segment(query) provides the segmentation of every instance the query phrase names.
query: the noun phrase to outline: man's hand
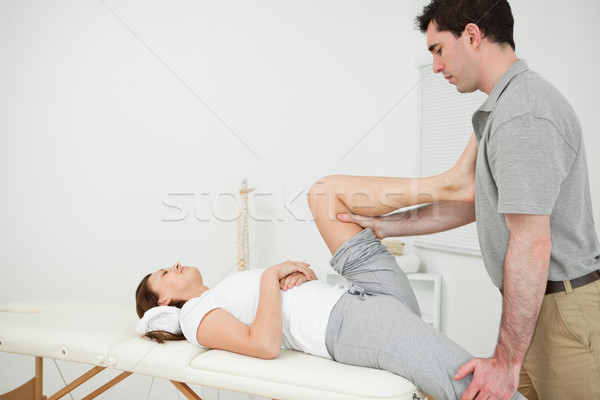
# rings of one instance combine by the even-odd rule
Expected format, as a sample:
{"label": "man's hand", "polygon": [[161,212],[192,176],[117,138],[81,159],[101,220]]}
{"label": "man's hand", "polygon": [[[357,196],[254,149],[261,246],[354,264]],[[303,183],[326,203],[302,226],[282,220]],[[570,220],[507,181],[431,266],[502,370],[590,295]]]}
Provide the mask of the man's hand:
{"label": "man's hand", "polygon": [[384,239],[386,234],[381,228],[381,222],[382,218],[380,217],[365,216],[357,214],[347,213],[343,213],[336,216],[339,221],[349,223],[347,222],[355,223],[363,228],[371,228],[378,239]]}
{"label": "man's hand", "polygon": [[429,204],[415,209],[389,214],[379,217],[373,217],[355,214],[343,213],[337,215],[337,220],[348,223],[354,223],[364,228],[371,228],[377,238],[382,239],[388,237],[421,235],[435,233],[455,228],[475,221],[475,208],[474,203],[451,201],[444,201]]}
{"label": "man's hand", "polygon": [[507,400],[511,399],[518,387],[520,369],[519,365],[505,364],[494,358],[485,359],[475,358],[460,367],[454,378],[456,380],[461,380],[471,373],[473,373],[473,378],[471,383],[465,391],[460,400],[471,400],[476,398],[478,400],[485,400],[490,399]]}
{"label": "man's hand", "polygon": [[[299,272],[295,272],[290,274],[285,277],[280,279],[280,285],[281,289],[285,291],[294,287],[299,286],[309,280],[307,278],[303,273]],[[311,275],[313,281],[318,279],[316,275],[312,269],[309,269]]]}

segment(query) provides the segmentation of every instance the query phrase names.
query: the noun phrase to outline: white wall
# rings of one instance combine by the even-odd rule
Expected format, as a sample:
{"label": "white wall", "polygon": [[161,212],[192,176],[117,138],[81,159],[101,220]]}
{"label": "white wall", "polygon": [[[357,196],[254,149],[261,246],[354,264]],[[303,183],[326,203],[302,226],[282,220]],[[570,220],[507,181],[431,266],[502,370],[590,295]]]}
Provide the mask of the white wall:
{"label": "white wall", "polygon": [[[0,126],[2,130],[2,262],[7,271],[0,296],[5,300],[38,296],[98,298],[114,287],[114,299],[129,301],[140,274],[177,260],[203,267],[209,282],[228,269],[234,260],[235,222],[221,222],[216,217],[234,217],[237,208],[231,197],[223,196],[214,216],[209,208],[221,192],[236,192],[243,177],[262,194],[255,202],[257,216],[272,221],[255,224],[257,246],[251,256],[259,265],[290,257],[311,258],[321,255],[318,236],[309,248],[304,238],[317,235],[311,222],[298,220],[283,207],[319,177],[330,173],[399,174],[410,163],[415,118],[407,99],[367,134],[416,80],[411,58],[404,55],[412,44],[405,32],[411,15],[395,2],[278,2],[183,2],[175,6],[161,2],[106,2],[118,18],[103,3],[3,1],[1,10],[2,82]],[[170,196],[168,203],[184,203],[191,213],[181,222],[165,222],[182,214],[162,203],[169,193],[192,193],[198,190],[211,192],[200,201],[208,208],[197,212],[210,221],[195,220],[192,197]],[[308,220],[308,210],[302,195],[290,205],[298,219]],[[23,268],[34,270],[34,281],[20,273]]]}
{"label": "white wall", "polygon": [[[251,264],[261,268],[290,258],[310,262],[322,277],[328,269],[329,255],[310,218],[305,199],[306,189],[319,177],[333,173],[383,175],[412,174],[417,91],[411,92],[396,106],[417,80],[412,57],[415,33],[410,27],[414,13],[411,2],[383,1],[196,1],[41,1],[3,0],[0,4],[0,224],[0,302],[34,298],[83,299],[132,304],[135,287],[144,274],[177,261],[200,267],[210,286],[235,266],[235,221],[221,221],[235,215],[237,205],[227,193],[236,193],[244,177],[256,188],[253,215],[266,221],[251,221]],[[30,358],[0,354],[0,370],[12,372],[0,378],[0,394],[29,379],[33,370]],[[182,221],[162,221],[186,215],[162,202],[186,206],[190,214]],[[47,393],[61,383],[56,373],[48,372]],[[197,193],[199,210],[192,195],[167,195],[175,193]],[[145,396],[149,384],[145,381],[137,390]]]}

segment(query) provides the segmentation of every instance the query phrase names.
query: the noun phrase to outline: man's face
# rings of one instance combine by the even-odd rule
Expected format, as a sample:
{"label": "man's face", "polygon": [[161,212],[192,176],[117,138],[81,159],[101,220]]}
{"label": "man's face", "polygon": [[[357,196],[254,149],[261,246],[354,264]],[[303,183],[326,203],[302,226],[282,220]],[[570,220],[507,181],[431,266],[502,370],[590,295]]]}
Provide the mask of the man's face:
{"label": "man's face", "polygon": [[464,32],[458,39],[450,31],[438,31],[436,23],[432,22],[428,25],[427,34],[427,45],[429,50],[433,56],[433,69],[434,73],[443,73],[444,77],[449,80],[449,83],[454,84],[459,92],[464,93],[472,92],[478,89],[478,73],[477,64],[473,56],[471,47],[469,43],[469,38]]}

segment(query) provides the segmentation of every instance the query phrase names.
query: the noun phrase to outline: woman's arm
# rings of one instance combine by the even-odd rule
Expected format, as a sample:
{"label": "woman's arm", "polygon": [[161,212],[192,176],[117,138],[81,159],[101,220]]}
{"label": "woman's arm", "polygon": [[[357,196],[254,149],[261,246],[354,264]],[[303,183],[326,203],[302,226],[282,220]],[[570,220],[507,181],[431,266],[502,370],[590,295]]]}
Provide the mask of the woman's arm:
{"label": "woman's arm", "polygon": [[312,276],[307,264],[288,261],[269,268],[263,272],[261,279],[258,306],[255,319],[250,327],[240,321],[224,309],[219,308],[207,313],[200,323],[197,332],[197,340],[202,346],[230,351],[259,358],[270,359],[276,357],[280,350],[282,338],[282,325],[280,279],[294,272],[302,272],[309,281]]}

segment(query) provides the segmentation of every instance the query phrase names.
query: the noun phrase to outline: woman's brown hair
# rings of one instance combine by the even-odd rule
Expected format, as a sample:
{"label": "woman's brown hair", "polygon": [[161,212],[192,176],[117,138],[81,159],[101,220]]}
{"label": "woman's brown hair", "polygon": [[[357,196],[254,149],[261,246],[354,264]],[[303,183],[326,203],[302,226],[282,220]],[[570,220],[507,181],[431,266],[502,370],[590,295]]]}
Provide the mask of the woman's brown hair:
{"label": "woman's brown hair", "polygon": [[[139,318],[142,318],[146,311],[154,307],[158,306],[159,297],[156,293],[152,291],[148,283],[149,278],[153,274],[147,274],[141,281],[136,290],[136,311]],[[176,335],[166,331],[159,330],[155,331],[149,331],[142,337],[146,337],[159,343],[166,341],[185,340],[184,335]],[[186,301],[178,301],[169,305],[179,308],[182,308]]]}

